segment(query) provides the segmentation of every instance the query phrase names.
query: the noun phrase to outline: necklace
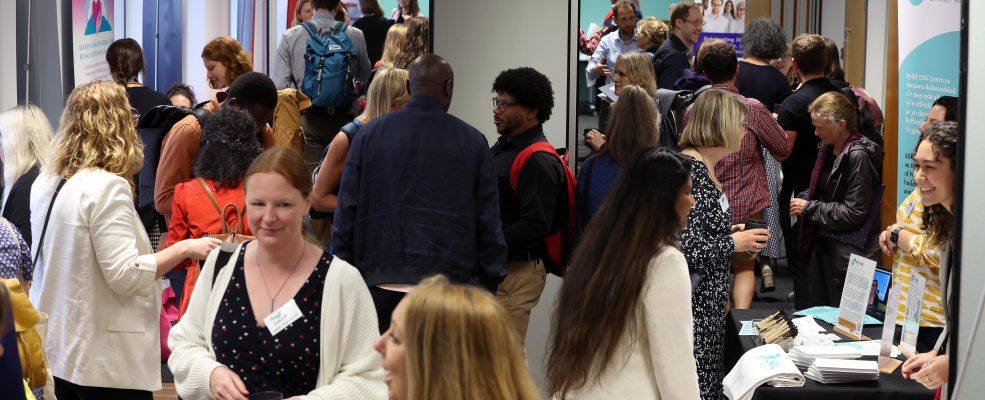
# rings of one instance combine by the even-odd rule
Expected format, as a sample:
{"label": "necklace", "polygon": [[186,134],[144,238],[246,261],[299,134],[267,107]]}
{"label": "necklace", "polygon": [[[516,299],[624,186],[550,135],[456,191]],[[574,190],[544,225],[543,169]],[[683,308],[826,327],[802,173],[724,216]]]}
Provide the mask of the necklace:
{"label": "necklace", "polygon": [[261,274],[262,279],[266,290],[270,299],[270,313],[272,313],[275,299],[279,294],[291,277],[298,267],[303,256],[307,246],[305,245],[302,250],[301,256],[283,284],[273,296],[270,295],[270,291],[261,267],[260,266],[259,259],[258,254],[259,256],[258,247],[255,255],[256,259],[256,264]]}
{"label": "necklace", "polygon": [[700,157],[702,162],[706,167],[709,171],[709,177],[719,190],[721,190],[723,185],[718,181],[714,174],[714,167],[709,165],[708,164],[705,158],[698,149],[697,147],[694,147],[695,152],[697,152]]}

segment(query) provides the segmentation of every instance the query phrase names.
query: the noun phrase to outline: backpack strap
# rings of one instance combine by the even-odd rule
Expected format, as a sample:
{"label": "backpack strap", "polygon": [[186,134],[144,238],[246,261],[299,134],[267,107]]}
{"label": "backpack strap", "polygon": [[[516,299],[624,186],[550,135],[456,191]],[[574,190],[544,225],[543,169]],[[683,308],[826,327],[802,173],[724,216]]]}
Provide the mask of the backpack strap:
{"label": "backpack strap", "polygon": [[300,25],[302,26],[307,30],[310,36],[314,37],[318,37],[320,36],[317,32],[316,26],[310,20],[305,22],[304,22]]}
{"label": "backpack strap", "polygon": [[219,274],[229,262],[233,255],[240,245],[228,242],[225,242],[220,245],[219,252],[214,265],[212,277],[212,288],[215,290],[216,281]]}
{"label": "backpack strap", "polygon": [[42,252],[44,245],[45,237],[47,228],[52,212],[54,203],[57,196],[64,185],[68,179],[62,178],[55,190],[50,203],[44,222],[36,253],[33,261],[33,265],[37,266],[38,259]]}
{"label": "backpack strap", "polygon": [[333,29],[333,36],[337,35],[345,30],[348,26],[348,24],[343,23],[345,22],[338,21]]}
{"label": "backpack strap", "polygon": [[514,160],[510,170],[510,181],[515,193],[517,192],[517,184],[520,173],[523,167],[532,155],[537,152],[546,152],[552,154],[563,162],[553,146],[548,142],[536,142],[524,148]]}
{"label": "backpack strap", "polygon": [[207,195],[214,206],[216,211],[220,213],[220,218],[223,219],[223,212],[218,203],[207,183],[205,182],[203,178],[199,177],[198,176],[197,180]]}

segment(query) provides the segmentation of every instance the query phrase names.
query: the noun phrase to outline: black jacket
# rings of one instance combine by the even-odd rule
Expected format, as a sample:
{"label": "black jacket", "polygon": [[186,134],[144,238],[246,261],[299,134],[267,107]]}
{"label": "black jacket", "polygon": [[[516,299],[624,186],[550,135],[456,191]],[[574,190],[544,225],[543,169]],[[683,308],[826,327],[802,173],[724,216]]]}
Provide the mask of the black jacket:
{"label": "black jacket", "polygon": [[683,69],[690,69],[690,65],[685,54],[689,48],[677,36],[671,33],[668,39],[664,41],[654,54],[652,61],[657,82],[659,88],[666,89],[675,90],[675,83],[681,76]]}
{"label": "black jacket", "polygon": [[[845,144],[846,149],[834,159],[829,179],[825,183],[818,182],[821,168],[825,159],[832,150],[832,146],[824,145],[820,148],[818,159],[812,175],[811,185],[807,192],[801,192],[798,197],[808,200],[804,208],[802,217],[806,223],[801,223],[801,258],[805,262],[809,259],[819,232],[840,232],[855,229],[864,224],[870,212],[878,212],[878,205],[873,208],[873,198],[875,191],[881,184],[881,175],[876,166],[881,166],[885,154],[882,148],[856,131]],[[863,248],[859,248],[847,243],[834,239],[828,239],[828,248],[836,269],[842,276],[847,270],[850,257],[853,253],[879,262],[880,249],[878,243],[878,237],[881,231],[878,220],[870,228]],[[820,201],[817,188],[819,184],[825,184],[829,201]]]}

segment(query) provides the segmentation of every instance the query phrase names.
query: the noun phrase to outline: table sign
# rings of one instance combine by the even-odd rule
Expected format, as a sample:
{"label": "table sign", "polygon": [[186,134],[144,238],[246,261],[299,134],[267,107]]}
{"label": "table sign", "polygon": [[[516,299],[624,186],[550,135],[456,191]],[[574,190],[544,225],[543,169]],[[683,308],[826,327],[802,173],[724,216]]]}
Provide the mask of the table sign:
{"label": "table sign", "polygon": [[856,340],[861,340],[861,333],[864,325],[870,292],[876,267],[876,262],[853,253],[850,259],[840,304],[837,323],[834,330]]}
{"label": "table sign", "polygon": [[915,273],[910,276],[909,288],[906,303],[902,332],[900,343],[900,350],[909,358],[916,353],[915,345],[917,340],[926,280],[920,273]]}
{"label": "table sign", "polygon": [[903,362],[892,357],[893,340],[897,315],[901,292],[902,284],[891,287],[888,295],[887,308],[884,321],[884,326],[880,344],[879,367],[880,371],[884,373],[890,374]]}

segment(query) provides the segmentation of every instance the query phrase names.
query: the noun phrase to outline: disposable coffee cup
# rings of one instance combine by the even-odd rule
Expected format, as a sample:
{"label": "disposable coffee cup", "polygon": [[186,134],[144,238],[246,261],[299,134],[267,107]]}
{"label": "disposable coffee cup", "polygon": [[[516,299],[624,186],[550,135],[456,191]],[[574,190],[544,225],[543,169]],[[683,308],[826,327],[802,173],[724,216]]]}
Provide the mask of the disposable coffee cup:
{"label": "disposable coffee cup", "polygon": [[273,391],[267,391],[265,392],[261,392],[252,394],[248,396],[248,400],[284,400],[283,394]]}
{"label": "disposable coffee cup", "polygon": [[[745,220],[745,230],[758,229],[768,229],[768,225],[765,221],[750,219]],[[758,243],[764,243],[763,241]]]}

